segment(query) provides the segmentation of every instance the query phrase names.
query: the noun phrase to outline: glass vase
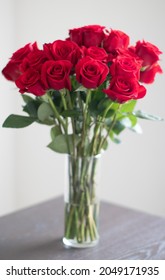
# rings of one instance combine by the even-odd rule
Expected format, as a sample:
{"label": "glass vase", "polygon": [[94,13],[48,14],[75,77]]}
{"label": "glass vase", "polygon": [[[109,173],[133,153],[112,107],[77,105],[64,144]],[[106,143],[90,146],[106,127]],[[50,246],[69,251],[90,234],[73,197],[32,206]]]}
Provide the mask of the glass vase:
{"label": "glass vase", "polygon": [[99,202],[100,160],[100,155],[88,157],[74,157],[68,155],[67,162],[67,178],[66,187],[64,192],[65,208],[65,230],[63,240],[63,242],[66,246],[78,248],[82,248],[94,246],[98,243],[99,239],[98,225],[99,215]]}

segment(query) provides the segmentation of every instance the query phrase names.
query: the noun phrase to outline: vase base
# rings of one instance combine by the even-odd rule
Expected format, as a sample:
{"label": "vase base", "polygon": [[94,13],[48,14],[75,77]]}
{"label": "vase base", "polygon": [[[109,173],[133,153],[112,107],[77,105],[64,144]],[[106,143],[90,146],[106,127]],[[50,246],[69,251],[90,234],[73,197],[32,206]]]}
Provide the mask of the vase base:
{"label": "vase base", "polygon": [[66,239],[68,238],[63,237],[63,243],[66,247],[75,248],[88,248],[96,246],[98,243],[99,239],[92,241],[88,242],[78,243],[77,241],[70,239]]}

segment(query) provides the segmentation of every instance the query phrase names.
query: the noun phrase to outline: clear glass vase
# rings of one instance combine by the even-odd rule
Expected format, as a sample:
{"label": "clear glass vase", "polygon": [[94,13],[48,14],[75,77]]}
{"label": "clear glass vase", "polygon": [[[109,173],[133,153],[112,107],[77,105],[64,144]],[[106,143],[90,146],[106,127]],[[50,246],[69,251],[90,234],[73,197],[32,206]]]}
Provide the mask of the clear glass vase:
{"label": "clear glass vase", "polygon": [[66,188],[64,193],[65,205],[65,230],[63,239],[63,243],[67,246],[72,247],[82,248],[94,246],[98,243],[99,239],[98,225],[99,215],[99,195],[100,155],[88,157],[73,157],[68,155],[67,162],[68,163]]}

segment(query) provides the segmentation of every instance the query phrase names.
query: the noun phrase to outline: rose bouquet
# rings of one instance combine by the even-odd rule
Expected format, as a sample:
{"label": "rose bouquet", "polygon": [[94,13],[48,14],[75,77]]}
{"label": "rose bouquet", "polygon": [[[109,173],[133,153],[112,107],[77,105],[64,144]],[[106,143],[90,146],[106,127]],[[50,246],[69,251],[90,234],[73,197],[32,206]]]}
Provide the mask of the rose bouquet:
{"label": "rose bouquet", "polygon": [[5,78],[15,83],[21,94],[24,102],[23,111],[28,114],[24,116],[11,114],[4,122],[3,127],[23,128],[35,122],[50,126],[51,140],[48,147],[56,152],[69,154],[69,183],[70,189],[66,205],[65,238],[79,243],[90,242],[98,238],[96,221],[98,207],[93,206],[97,202],[95,180],[98,155],[108,147],[108,139],[119,143],[118,135],[126,128],[138,132],[138,118],[156,120],[161,118],[135,110],[137,99],[143,98],[146,94],[145,84],[153,83],[157,73],[163,73],[159,63],[159,56],[161,52],[155,45],[144,41],[138,41],[135,46],[131,46],[129,36],[120,30],[110,30],[103,26],[93,25],[69,30],[69,38],[43,44],[43,48],[39,49],[36,42],[28,44],[16,51],[2,71]]}

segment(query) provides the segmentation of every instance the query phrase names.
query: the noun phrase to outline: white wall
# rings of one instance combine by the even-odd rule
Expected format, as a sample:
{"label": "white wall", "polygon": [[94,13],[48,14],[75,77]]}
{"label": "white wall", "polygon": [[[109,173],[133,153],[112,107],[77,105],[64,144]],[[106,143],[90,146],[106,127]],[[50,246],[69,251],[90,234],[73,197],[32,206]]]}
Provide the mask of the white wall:
{"label": "white wall", "polygon": [[[51,42],[57,39],[65,39],[68,29],[90,24],[98,24],[125,31],[130,36],[132,44],[139,40],[145,39],[158,46],[165,54],[165,34],[163,30],[165,23],[164,11],[165,7],[165,0],[135,1],[130,0],[120,1],[104,0],[100,1],[92,0],[75,0],[65,1],[49,0],[45,1],[35,0],[0,0],[1,23],[0,28],[2,33],[0,46],[1,70],[5,65],[12,52],[29,42],[37,41],[41,44],[47,42]],[[164,164],[165,122],[157,122],[141,121],[144,135],[136,135],[130,132],[125,132],[122,137],[122,145],[111,144],[108,151],[104,155],[102,161],[102,168],[101,195],[103,199],[137,209],[160,215],[165,215],[165,171]],[[0,178],[0,215],[22,208],[58,195],[63,194],[64,174],[64,157],[49,150],[46,146],[50,140],[48,127],[35,124],[27,128],[19,130],[15,130],[0,128],[1,169]],[[145,111],[157,114],[165,118],[165,74],[157,76],[155,84],[148,87],[148,94],[144,99],[139,101],[138,107]],[[0,122],[10,113],[21,113],[22,99],[10,83],[5,81],[3,77],[0,77],[1,81],[0,90],[1,101]],[[165,55],[163,55],[161,65],[165,70]]]}
{"label": "white wall", "polygon": [[[15,152],[16,154],[15,145],[15,131],[9,131],[6,133],[1,127],[2,122],[6,117],[15,107],[15,97],[11,93],[14,87],[10,84],[0,75],[0,137],[0,215],[10,211],[14,210],[16,206],[15,201]],[[14,46],[15,20],[13,10],[14,8],[12,0],[1,0],[0,5],[0,71],[10,56],[13,50]]]}

